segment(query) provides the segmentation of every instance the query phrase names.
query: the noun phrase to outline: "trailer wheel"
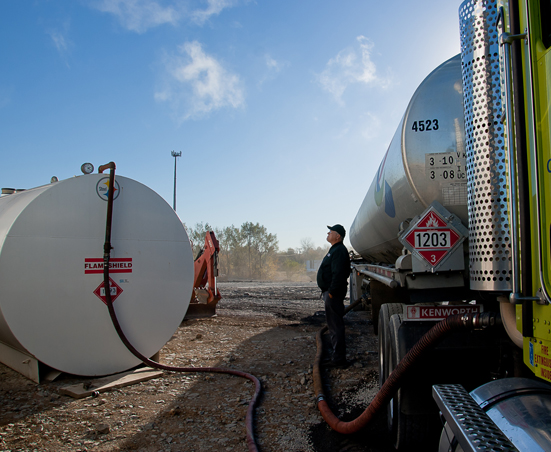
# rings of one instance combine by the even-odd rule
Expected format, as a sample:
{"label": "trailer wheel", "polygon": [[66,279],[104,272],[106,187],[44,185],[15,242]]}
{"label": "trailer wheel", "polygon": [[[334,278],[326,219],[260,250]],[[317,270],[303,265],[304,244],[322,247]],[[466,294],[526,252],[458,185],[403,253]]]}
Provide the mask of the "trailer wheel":
{"label": "trailer wheel", "polygon": [[388,377],[389,373],[390,341],[389,337],[389,321],[393,314],[401,314],[403,311],[403,304],[399,303],[386,303],[381,306],[378,318],[378,335],[379,357],[379,385],[381,388]]}
{"label": "trailer wheel", "polygon": [[[408,389],[400,388],[388,404],[387,415],[388,427],[395,450],[416,450],[423,445],[423,441],[425,441],[430,430],[430,417],[423,414],[418,414],[410,415],[402,413],[402,401],[405,396]],[[389,357],[388,376],[396,368],[402,358],[400,350],[398,331],[402,322],[402,313],[391,316],[388,328],[388,341]]]}
{"label": "trailer wheel", "polygon": [[399,304],[403,304],[409,302],[409,295],[406,289],[402,287],[400,288],[392,288],[376,280],[370,280],[369,284],[371,300],[371,319],[373,323],[374,334],[378,336],[378,327],[379,313],[382,306],[386,303]]}

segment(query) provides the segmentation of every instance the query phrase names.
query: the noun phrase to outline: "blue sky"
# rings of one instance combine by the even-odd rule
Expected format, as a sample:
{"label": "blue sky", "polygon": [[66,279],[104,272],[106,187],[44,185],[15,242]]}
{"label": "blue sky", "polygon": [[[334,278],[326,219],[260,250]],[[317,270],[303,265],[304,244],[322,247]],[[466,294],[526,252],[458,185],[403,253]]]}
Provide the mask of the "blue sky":
{"label": "blue sky", "polygon": [[348,230],[415,88],[435,67],[459,52],[458,1],[292,0],[3,0],[0,4],[0,187],[30,188],[48,183],[52,175],[62,179],[80,174],[80,164],[117,162],[117,173],[135,179],[153,189],[172,205],[174,160],[170,151],[183,152],[178,161],[177,212],[186,225],[204,222],[219,227],[257,221],[278,236],[281,249],[300,246],[301,239],[309,238],[317,245],[325,245],[326,225],[340,223]]}

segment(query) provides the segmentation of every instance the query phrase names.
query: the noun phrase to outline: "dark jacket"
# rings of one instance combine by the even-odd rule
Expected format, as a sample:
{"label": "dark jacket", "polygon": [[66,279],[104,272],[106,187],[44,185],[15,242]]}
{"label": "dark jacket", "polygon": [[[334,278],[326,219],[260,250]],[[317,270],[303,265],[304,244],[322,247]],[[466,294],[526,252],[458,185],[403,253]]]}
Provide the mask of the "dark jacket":
{"label": "dark jacket", "polygon": [[350,259],[347,249],[341,241],[332,246],[320,265],[317,275],[317,283],[319,287],[323,292],[328,291],[331,295],[344,298],[347,291],[347,282],[350,272]]}

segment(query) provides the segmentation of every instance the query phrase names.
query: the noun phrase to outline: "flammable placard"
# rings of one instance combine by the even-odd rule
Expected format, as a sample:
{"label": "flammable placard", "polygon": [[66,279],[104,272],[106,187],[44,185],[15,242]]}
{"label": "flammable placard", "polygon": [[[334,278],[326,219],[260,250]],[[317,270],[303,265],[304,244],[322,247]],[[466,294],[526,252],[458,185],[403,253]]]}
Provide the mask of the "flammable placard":
{"label": "flammable placard", "polygon": [[461,235],[431,206],[423,217],[410,229],[402,240],[402,242],[412,253],[416,254],[426,261],[433,268],[440,264],[448,254],[461,240]]}
{"label": "flammable placard", "polygon": [[[112,304],[118,298],[123,291],[121,287],[116,284],[111,278],[109,278],[110,292]],[[105,290],[103,281],[94,291],[93,293],[99,298],[107,305]]]}

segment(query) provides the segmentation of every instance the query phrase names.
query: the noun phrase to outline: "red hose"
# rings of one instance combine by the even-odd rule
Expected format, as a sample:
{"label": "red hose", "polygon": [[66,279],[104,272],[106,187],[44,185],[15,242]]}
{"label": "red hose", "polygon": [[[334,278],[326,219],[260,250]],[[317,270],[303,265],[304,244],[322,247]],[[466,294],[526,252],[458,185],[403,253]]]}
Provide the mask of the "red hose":
{"label": "red hose", "polygon": [[[144,356],[138,351],[133,346],[128,340],[124,334],[117,319],[114,308],[109,296],[107,304],[113,325],[122,341],[131,353],[132,353],[144,363],[150,367],[175,372],[202,372],[230,374],[248,379],[255,384],[255,392],[253,397],[249,403],[246,418],[246,425],[247,441],[250,452],[257,452],[258,450],[254,438],[254,428],[253,421],[254,409],[261,391],[261,383],[254,375],[239,371],[225,368],[207,367],[181,367],[169,366],[158,363]],[[106,289],[106,294],[109,292]]]}
{"label": "red hose", "polygon": [[[107,305],[112,322],[121,340],[130,352],[148,366],[154,368],[176,372],[199,372],[220,373],[229,374],[245,378],[251,381],[255,384],[255,392],[253,398],[250,400],[246,416],[246,435],[249,452],[259,452],[254,437],[254,425],[253,421],[254,409],[257,403],[261,390],[261,383],[254,375],[239,371],[225,368],[207,367],[195,368],[197,367],[177,367],[164,365],[151,360],[140,353],[129,341],[122,330],[117,318],[113,305],[109,287],[109,265],[111,245],[111,227],[113,203],[113,192],[115,191],[110,189],[108,195],[108,206],[106,230],[106,235],[104,247],[104,286]],[[115,164],[112,162],[100,168],[110,168],[110,187],[114,187],[114,176]]]}
{"label": "red hose", "polygon": [[499,315],[494,313],[484,313],[478,314],[471,313],[467,314],[450,316],[437,324],[426,333],[403,358],[385,382],[370,404],[362,414],[352,421],[346,422],[339,420],[333,413],[326,402],[320,375],[319,365],[321,357],[322,342],[321,338],[327,327],[323,328],[319,332],[316,339],[318,350],[313,370],[314,386],[318,402],[317,404],[323,418],[333,430],[343,434],[351,434],[357,432],[370,422],[378,411],[388,403],[400,386],[402,381],[415,362],[426,352],[444,338],[449,332],[459,329],[480,329],[500,323]]}

